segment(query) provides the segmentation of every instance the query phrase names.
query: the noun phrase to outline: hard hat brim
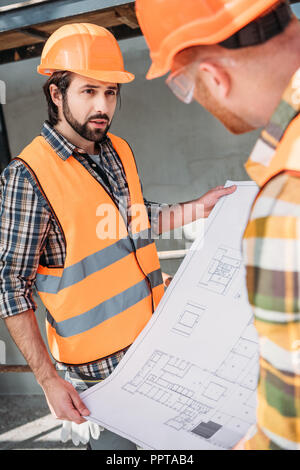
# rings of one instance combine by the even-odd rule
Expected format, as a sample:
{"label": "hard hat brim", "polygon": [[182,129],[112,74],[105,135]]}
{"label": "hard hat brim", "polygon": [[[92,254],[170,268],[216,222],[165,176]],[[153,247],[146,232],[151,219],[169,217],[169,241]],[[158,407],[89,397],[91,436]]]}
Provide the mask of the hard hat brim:
{"label": "hard hat brim", "polygon": [[166,66],[166,70],[164,70],[160,67],[154,62],[153,62],[150,67],[146,75],[146,79],[149,80],[155,79],[160,77],[168,72],[168,68]]}
{"label": "hard hat brim", "polygon": [[[107,71],[75,70],[63,69],[71,72],[86,77],[105,82],[114,83],[129,83],[135,79],[135,75],[129,72],[125,71]],[[48,69],[38,66],[37,69],[38,73],[43,75],[50,76],[55,72],[60,70],[56,69]]]}

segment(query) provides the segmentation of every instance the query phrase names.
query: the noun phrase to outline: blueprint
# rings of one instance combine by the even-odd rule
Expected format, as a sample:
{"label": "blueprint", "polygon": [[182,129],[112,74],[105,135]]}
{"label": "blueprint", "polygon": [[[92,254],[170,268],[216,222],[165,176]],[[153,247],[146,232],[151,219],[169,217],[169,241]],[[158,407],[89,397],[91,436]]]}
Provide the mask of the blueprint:
{"label": "blueprint", "polygon": [[244,436],[255,421],[256,409],[256,391],[258,375],[258,339],[253,323],[253,314],[248,302],[245,280],[245,271],[241,252],[242,238],[252,203],[259,188],[252,182],[235,182],[238,188],[235,193],[220,200],[205,223],[204,234],[193,243],[151,320],[138,337],[114,372],[103,382],[86,390],[80,395],[91,413],[89,419],[134,442],[143,449],[170,450],[215,449],[230,449]]}

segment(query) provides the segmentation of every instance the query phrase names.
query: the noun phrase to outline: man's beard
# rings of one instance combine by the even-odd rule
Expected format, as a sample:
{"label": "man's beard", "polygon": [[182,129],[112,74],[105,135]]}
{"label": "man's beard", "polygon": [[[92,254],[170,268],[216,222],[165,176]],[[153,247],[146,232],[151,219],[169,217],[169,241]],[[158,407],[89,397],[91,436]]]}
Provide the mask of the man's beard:
{"label": "man's beard", "polygon": [[[91,116],[89,118],[84,124],[80,124],[74,117],[71,112],[68,103],[66,96],[63,100],[63,113],[66,120],[73,130],[79,134],[83,138],[89,141],[92,141],[98,143],[102,141],[105,137],[110,127],[109,118],[106,114],[99,114]],[[88,125],[89,121],[99,119],[107,120],[107,126],[103,129],[96,128],[94,129],[89,128]]]}
{"label": "man's beard", "polygon": [[206,85],[200,78],[197,78],[196,81],[197,88],[196,95],[198,102],[208,111],[224,125],[224,127],[232,133],[237,135],[249,132],[254,130],[255,128],[252,124],[248,122],[220,104],[215,97],[211,94]]}

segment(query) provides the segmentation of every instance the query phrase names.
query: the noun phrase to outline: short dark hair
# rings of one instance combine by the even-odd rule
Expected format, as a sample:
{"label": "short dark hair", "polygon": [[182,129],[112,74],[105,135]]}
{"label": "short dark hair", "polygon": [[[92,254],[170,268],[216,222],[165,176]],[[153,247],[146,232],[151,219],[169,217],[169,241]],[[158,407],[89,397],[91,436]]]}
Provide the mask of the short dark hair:
{"label": "short dark hair", "polygon": [[[50,85],[55,84],[61,93],[63,99],[65,99],[66,94],[71,82],[72,78],[72,72],[66,71],[57,71],[52,74],[43,86],[43,90],[46,97],[47,102],[48,106],[48,120],[52,126],[56,125],[59,121],[58,108],[53,101],[50,92]],[[120,107],[121,107],[121,96],[120,94],[121,84],[117,84],[118,88],[117,93],[118,98]]]}
{"label": "short dark hair", "polygon": [[61,93],[63,98],[65,97],[68,87],[70,86],[72,73],[68,71],[57,71],[52,74],[46,82],[43,87],[44,94],[45,94],[48,106],[48,119],[51,125],[53,126],[57,124],[59,120],[58,112],[58,108],[53,101],[50,92],[50,85],[55,84]]}

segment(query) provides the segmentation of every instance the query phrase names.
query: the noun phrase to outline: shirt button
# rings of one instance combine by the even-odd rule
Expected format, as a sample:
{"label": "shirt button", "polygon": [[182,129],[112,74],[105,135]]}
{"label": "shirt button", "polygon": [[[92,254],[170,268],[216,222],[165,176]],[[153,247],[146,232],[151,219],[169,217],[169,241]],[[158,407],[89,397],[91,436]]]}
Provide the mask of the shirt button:
{"label": "shirt button", "polygon": [[94,167],[98,166],[94,163],[92,165],[92,167],[96,168]]}

